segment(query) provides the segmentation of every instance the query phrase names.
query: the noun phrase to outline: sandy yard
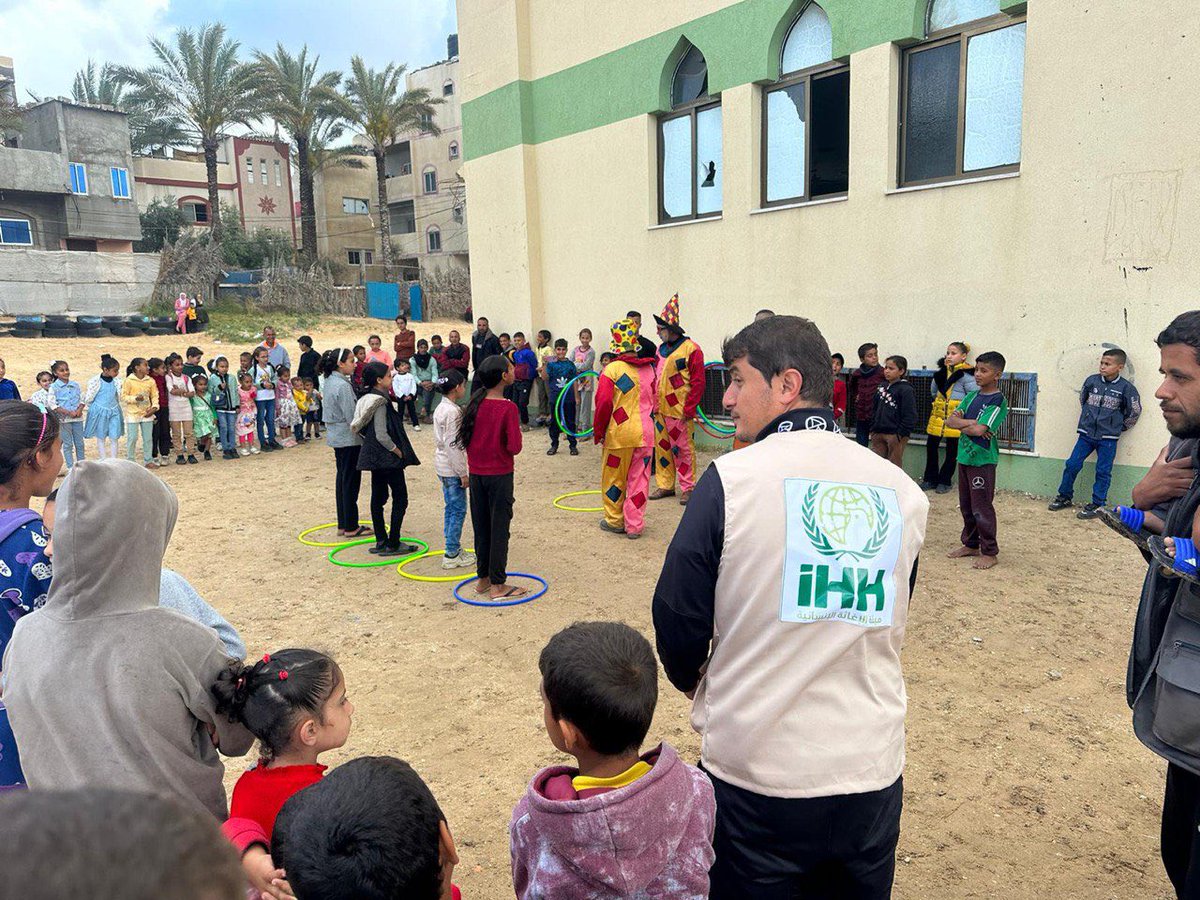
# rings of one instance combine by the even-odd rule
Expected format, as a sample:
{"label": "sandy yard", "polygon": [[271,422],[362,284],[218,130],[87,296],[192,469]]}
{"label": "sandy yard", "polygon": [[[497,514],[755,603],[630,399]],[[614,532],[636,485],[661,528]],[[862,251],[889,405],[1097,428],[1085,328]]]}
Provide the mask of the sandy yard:
{"label": "sandy yard", "polygon": [[[430,783],[448,817],[462,856],[456,879],[470,899],[511,897],[506,826],[513,806],[536,768],[561,761],[543,732],[536,660],[548,636],[576,619],[626,620],[652,638],[650,600],[664,553],[682,510],[673,500],[652,504],[640,543],[600,533],[597,514],[560,512],[550,505],[556,495],[597,486],[599,450],[589,445],[579,457],[546,458],[547,435],[534,430],[518,463],[511,569],[538,573],[550,581],[550,593],[533,603],[506,610],[473,609],[453,601],[449,585],[416,584],[388,568],[353,570],[331,566],[323,551],[298,544],[298,530],[334,519],[333,454],[321,443],[254,458],[161,470],[181,499],[180,518],[166,559],[239,628],[252,656],[287,646],[314,646],[331,651],[343,666],[357,711],[348,747],[324,760],[332,765],[361,754],[393,754],[409,760]],[[1125,658],[1144,565],[1135,550],[1099,524],[1048,514],[1043,501],[1008,494],[998,500],[1003,563],[989,574],[945,558],[960,528],[955,495],[935,496],[906,643],[905,663],[910,700],[905,800],[895,896],[909,900],[980,897],[1165,898],[1172,896],[1156,850],[1165,764],[1134,739],[1124,695]],[[0,354],[25,397],[52,355],[65,355],[81,385],[96,372],[100,353],[107,349],[125,365],[133,355],[163,355],[193,340],[167,337],[69,341],[0,339]],[[405,531],[441,548],[442,500],[432,467],[432,430],[428,426],[412,440],[425,465],[409,471],[410,504]],[[660,704],[650,739],[671,741],[690,760],[698,755],[698,741],[688,725],[688,703],[662,678]],[[391,340],[391,324],[362,319],[313,332],[318,349],[361,342],[374,330]],[[234,356],[246,346],[218,345],[201,333],[197,345]],[[249,760],[232,760],[226,781],[231,786]],[[417,324],[421,337],[451,327]],[[364,548],[348,551],[347,559],[369,559]],[[295,334],[281,336],[296,359]],[[625,581],[614,580],[618,552]]]}

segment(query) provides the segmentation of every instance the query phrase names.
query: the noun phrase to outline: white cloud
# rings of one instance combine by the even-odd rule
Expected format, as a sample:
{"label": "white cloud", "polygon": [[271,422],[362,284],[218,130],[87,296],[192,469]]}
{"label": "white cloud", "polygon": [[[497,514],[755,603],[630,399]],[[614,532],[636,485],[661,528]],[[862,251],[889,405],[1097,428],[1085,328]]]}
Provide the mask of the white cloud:
{"label": "white cloud", "polygon": [[28,100],[27,90],[39,95],[68,95],[75,71],[83,66],[89,57],[99,62],[109,61],[138,65],[146,63],[150,54],[146,37],[162,29],[171,0],[5,0],[0,0],[0,55],[13,57],[18,90],[22,100]]}

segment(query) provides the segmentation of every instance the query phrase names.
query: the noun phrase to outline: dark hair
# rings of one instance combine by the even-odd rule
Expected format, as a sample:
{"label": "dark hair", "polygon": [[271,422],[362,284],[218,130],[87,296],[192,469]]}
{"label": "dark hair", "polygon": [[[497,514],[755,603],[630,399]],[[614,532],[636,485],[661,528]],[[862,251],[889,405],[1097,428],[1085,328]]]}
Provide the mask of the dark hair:
{"label": "dark hair", "polygon": [[311,337],[307,335],[303,335],[298,338],[298,344],[300,345],[309,347],[311,349],[313,345],[313,341]]}
{"label": "dark hair", "polygon": [[725,340],[722,349],[722,357],[726,366],[731,366],[734,361],[745,358],[768,382],[788,369],[796,369],[801,375],[803,380],[800,397],[813,406],[824,408],[831,404],[834,379],[830,363],[832,356],[827,343],[817,326],[810,320],[792,315],[777,315],[748,324],[733,337]]}
{"label": "dark hair", "polygon": [[408,763],[392,757],[363,757],[341,764],[315,784],[293,795],[283,806],[275,822],[271,849],[275,862],[286,870],[289,883],[298,900],[438,900],[443,882],[439,827],[445,818],[430,789]]}
{"label": "dark hair", "polygon": [[893,362],[902,372],[907,373],[908,369],[908,360],[903,356],[897,355],[894,355],[887,357],[886,362]]}
{"label": "dark hair", "polygon": [[44,502],[47,504],[52,503],[56,503],[57,500],[58,488],[55,488],[47,495]]}
{"label": "dark hair", "polygon": [[552,338],[552,333],[546,329],[542,329],[537,332],[538,337],[544,337],[548,340]]}
{"label": "dark hair", "polygon": [[217,374],[217,367],[223,360],[228,367],[229,363],[229,359],[223,355],[219,354],[216,357],[212,357],[207,365],[210,373]]}
{"label": "dark hair", "polygon": [[282,373],[286,372],[290,373],[291,371],[290,367],[285,364],[281,364],[281,365],[277,367],[276,372],[278,373]]}
{"label": "dark hair", "polygon": [[286,750],[291,740],[291,732],[300,719],[310,716],[320,719],[323,708],[342,677],[339,667],[329,655],[307,649],[284,649],[248,665],[236,660],[220,673],[211,689],[216,701],[216,713],[227,715],[230,722],[240,722],[260,741],[262,758],[270,760]]}
{"label": "dark hair", "polygon": [[118,369],[120,368],[118,360],[107,353],[101,355],[100,366],[101,371],[114,368]]}
{"label": "dark hair", "polygon": [[239,361],[241,357],[249,357],[253,360],[254,354],[249,351],[242,351],[239,356]]}
{"label": "dark hair", "polygon": [[440,373],[439,377],[435,383],[435,389],[444,395],[452,393],[457,387],[465,382],[465,377],[459,369],[448,369],[445,373]]}
{"label": "dark hair", "polygon": [[196,356],[203,356],[203,351],[199,348],[195,346],[189,346],[186,351],[186,357],[190,359],[191,357]]}
{"label": "dark hair", "polygon": [[603,364],[606,358],[611,362],[617,358],[615,354],[609,351],[603,351],[600,356],[600,362]]}
{"label": "dark hair", "polygon": [[359,351],[366,351],[366,347],[362,345],[355,345],[352,350],[353,354],[357,355]]}
{"label": "dark hair", "polygon": [[334,348],[324,352],[321,358],[319,366],[321,372],[323,376],[328,377],[335,371],[340,364],[344,362],[353,355],[351,350],[344,348]]}
{"label": "dark hair", "polygon": [[253,384],[253,376],[248,372],[243,371],[238,374],[238,380],[239,386],[243,380],[250,380]]}
{"label": "dark hair", "polygon": [[379,362],[372,362],[367,364],[364,368],[361,379],[362,386],[365,391],[373,390],[379,381],[387,379],[389,374],[388,367]]}
{"label": "dark hair", "polygon": [[1102,357],[1110,357],[1116,360],[1120,365],[1124,365],[1127,361],[1127,355],[1125,351],[1119,348],[1108,348],[1102,353]]}
{"label": "dark hair", "polygon": [[981,364],[992,368],[996,368],[1002,372],[1006,369],[1006,359],[1001,353],[994,351],[988,351],[977,356],[976,361],[976,366]]}
{"label": "dark hair", "polygon": [[836,352],[831,354],[831,361],[835,359],[838,360],[844,367],[845,363],[844,357],[840,352]]}
{"label": "dark hair", "polygon": [[479,408],[485,398],[487,391],[500,383],[510,364],[504,356],[490,356],[477,367],[475,375],[480,386],[473,391],[461,421],[457,443],[462,448],[468,447],[474,432],[475,422]]}
{"label": "dark hair", "polygon": [[949,346],[957,347],[965,356],[970,354],[970,343],[963,341],[951,341]]}
{"label": "dark hair", "polygon": [[53,373],[45,370],[41,370],[43,371],[39,371],[35,377],[35,381],[40,381],[43,376],[49,376],[53,381],[54,377]]}
{"label": "dark hair", "polygon": [[69,368],[69,364],[65,360],[57,359],[52,362],[50,367],[51,373],[56,375],[58,369],[65,366]]}
{"label": "dark hair", "polygon": [[165,360],[155,357],[153,357],[148,359],[147,363],[148,367],[151,371],[161,366],[165,365]]}
{"label": "dark hair", "polygon": [[593,334],[590,328],[584,327],[579,331],[580,337],[585,331],[588,335],[589,339],[593,338]]}
{"label": "dark hair", "polygon": [[382,343],[381,337],[377,334],[373,334],[368,336],[368,344],[372,340],[378,340]]}
{"label": "dark hair", "polygon": [[560,338],[555,340],[553,346],[556,350],[560,348],[565,350],[569,349],[569,345],[565,338]]}
{"label": "dark hair", "polygon": [[192,376],[193,385],[202,381],[206,384],[209,382],[208,374],[207,376],[203,371]]}
{"label": "dark hair", "polygon": [[1172,344],[1183,344],[1191,347],[1198,363],[1200,363],[1200,310],[1181,313],[1155,338],[1155,343],[1161,349]]}
{"label": "dark hair", "polygon": [[[517,331],[512,334],[512,339],[518,338],[525,339],[525,334],[521,331]],[[508,336],[507,334],[502,336]]]}
{"label": "dark hair", "polygon": [[507,333],[503,332],[497,337],[501,338],[505,338],[511,340],[511,336]]}
{"label": "dark hair", "polygon": [[16,400],[2,400],[0,404],[0,484],[9,484],[23,464],[33,457],[41,448],[50,445],[59,436],[60,428],[58,417],[53,414],[44,413],[32,403]]}
{"label": "dark hair", "polygon": [[428,347],[430,342],[425,339],[418,339],[416,346],[419,347],[423,345]]}
{"label": "dark hair", "polygon": [[403,321],[406,325],[408,320],[406,316],[402,314],[396,316],[394,321]]}
{"label": "dark hair", "polygon": [[878,350],[878,344],[869,342],[860,345],[857,351],[860,361],[864,360],[867,353],[873,349]]}
{"label": "dark hair", "polygon": [[21,838],[0,842],[0,871],[4,872],[3,896],[34,900],[58,900],[65,897],[85,896],[102,900],[149,900],[169,896],[223,900],[236,900],[245,896],[245,881],[233,847],[222,835],[210,815],[172,799],[147,793],[93,787],[73,790],[7,791],[0,802],[0,819]]}
{"label": "dark hair", "polygon": [[177,353],[173,352],[164,358],[164,362],[168,367],[173,365],[177,361],[181,361],[184,359]]}
{"label": "dark hair", "polygon": [[755,316],[763,316],[770,317],[775,315],[774,311],[767,308],[763,308],[758,310],[755,314]]}
{"label": "dark hair", "polygon": [[631,319],[635,317],[641,318],[641,313],[635,310],[631,310],[627,312],[626,317],[627,318]]}
{"label": "dark hair", "polygon": [[430,339],[431,342],[436,341],[441,342],[443,339],[440,334],[433,334]]}
{"label": "dark hair", "polygon": [[649,729],[658,698],[657,663],[649,642],[638,632],[622,622],[577,622],[554,635],[540,653],[539,662],[543,689],[553,717],[568,721],[577,728],[595,752],[610,756],[638,749]]}

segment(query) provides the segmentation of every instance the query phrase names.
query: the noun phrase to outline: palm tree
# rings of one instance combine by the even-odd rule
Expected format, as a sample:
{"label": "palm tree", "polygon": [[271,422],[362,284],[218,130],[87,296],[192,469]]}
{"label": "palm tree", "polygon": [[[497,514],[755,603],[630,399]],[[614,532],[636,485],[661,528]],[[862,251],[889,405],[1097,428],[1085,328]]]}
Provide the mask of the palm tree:
{"label": "palm tree", "polygon": [[367,68],[360,56],[353,56],[351,65],[352,73],[345,85],[346,103],[346,117],[362,132],[375,159],[378,201],[378,227],[387,277],[391,280],[393,268],[393,251],[390,240],[390,228],[386,189],[385,153],[403,132],[419,129],[436,134],[441,133],[432,120],[435,106],[442,102],[441,98],[432,98],[426,89],[403,90],[403,79],[407,65],[390,64],[381,71]]}
{"label": "palm tree", "polygon": [[319,55],[309,60],[306,44],[295,57],[278,43],[273,56],[256,50],[254,67],[262,84],[263,111],[287,132],[295,149],[299,179],[302,250],[305,262],[310,265],[316,260],[317,244],[312,158],[312,146],[318,127],[328,130],[337,127],[343,104],[337,90],[342,73],[333,71],[318,75]]}
{"label": "palm tree", "polygon": [[182,143],[188,139],[180,121],[176,116],[156,110],[149,104],[133,102],[125,92],[126,85],[120,78],[117,66],[105,62],[98,70],[90,58],[84,68],[77,71],[72,88],[72,99],[78,103],[110,106],[126,113],[130,134],[131,149],[136,154],[154,154],[173,144]]}
{"label": "palm tree", "polygon": [[217,151],[226,129],[233,124],[249,125],[258,115],[258,94],[255,68],[238,60],[239,42],[227,37],[223,24],[205,24],[197,30],[182,28],[175,33],[173,44],[158,38],[150,38],[150,45],[157,62],[145,69],[117,66],[116,78],[131,89],[129,100],[178,119],[187,138],[202,148],[206,166],[209,207],[213,239],[220,241],[221,219],[217,182]]}

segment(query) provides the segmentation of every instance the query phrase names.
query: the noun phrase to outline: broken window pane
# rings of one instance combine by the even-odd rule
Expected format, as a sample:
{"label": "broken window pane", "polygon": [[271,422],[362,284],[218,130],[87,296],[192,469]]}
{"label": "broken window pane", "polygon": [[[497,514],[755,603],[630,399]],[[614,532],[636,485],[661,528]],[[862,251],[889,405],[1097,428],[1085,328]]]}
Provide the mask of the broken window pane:
{"label": "broken window pane", "polygon": [[825,12],[818,4],[814,3],[808,6],[804,12],[791,27],[785,40],[781,61],[781,74],[785,75],[827,62],[832,61],[832,33],[829,21]]}
{"label": "broken window pane", "polygon": [[929,33],[996,15],[1000,13],[1000,0],[933,0],[929,20]]}
{"label": "broken window pane", "polygon": [[1026,25],[1021,24],[971,37],[968,43],[964,156],[963,171],[974,171],[1019,163],[1020,155]]}
{"label": "broken window pane", "polygon": [[681,60],[675,73],[672,85],[672,106],[684,105],[708,94],[707,66],[704,56],[695,46],[691,46]]}
{"label": "broken window pane", "polygon": [[766,201],[771,202],[785,199],[802,197],[805,193],[806,176],[805,167],[805,136],[806,132],[805,109],[805,84],[802,83],[770,92],[767,97],[767,178]]}
{"label": "broken window pane", "polygon": [[691,177],[692,169],[691,116],[682,115],[661,123],[662,165],[662,203],[664,216],[670,218],[690,215],[692,211]]}
{"label": "broken window pane", "polygon": [[697,214],[719,212],[722,207],[722,123],[720,106],[699,111],[696,116],[696,142]]}
{"label": "broken window pane", "polygon": [[960,56],[960,43],[955,42],[911,53],[909,61],[905,131],[905,157],[904,180],[910,182],[942,177],[953,177],[956,173],[957,131]]}

